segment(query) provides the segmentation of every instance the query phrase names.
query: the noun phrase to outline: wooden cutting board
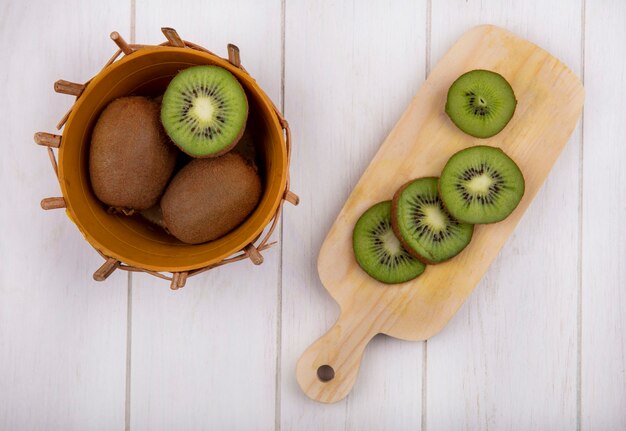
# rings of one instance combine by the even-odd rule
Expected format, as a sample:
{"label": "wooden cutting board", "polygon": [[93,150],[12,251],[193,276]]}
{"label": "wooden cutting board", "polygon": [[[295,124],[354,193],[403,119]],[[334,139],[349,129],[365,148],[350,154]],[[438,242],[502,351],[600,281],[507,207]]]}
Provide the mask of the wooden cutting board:
{"label": "wooden cutting board", "polygon": [[[539,47],[498,27],[486,25],[473,28],[462,36],[435,67],[371,162],[342,209],[323,243],[318,260],[318,270],[322,283],[341,307],[341,314],[334,326],[304,352],[297,365],[297,379],[302,389],[310,398],[323,402],[334,402],[346,397],[355,382],[364,349],[373,336],[380,333],[407,340],[425,340],[439,332],[448,322],[474,288],[495,258],[535,196],[573,131],[582,111],[584,90],[580,80],[564,64]],[[355,222],[366,209],[377,202],[391,199],[396,189],[410,179],[425,176],[438,176],[449,157],[461,149],[479,144],[500,147],[517,162],[526,179],[526,192],[517,209],[505,220],[496,224],[475,226],[472,242],[462,253],[445,263],[428,266],[425,272],[415,280],[397,285],[385,285],[369,277],[356,263],[352,248],[352,233]],[[518,100],[517,111],[503,131],[489,139],[474,138],[458,130],[444,112],[447,92],[453,81],[462,74],[473,69],[488,69],[498,72],[510,82]]]}

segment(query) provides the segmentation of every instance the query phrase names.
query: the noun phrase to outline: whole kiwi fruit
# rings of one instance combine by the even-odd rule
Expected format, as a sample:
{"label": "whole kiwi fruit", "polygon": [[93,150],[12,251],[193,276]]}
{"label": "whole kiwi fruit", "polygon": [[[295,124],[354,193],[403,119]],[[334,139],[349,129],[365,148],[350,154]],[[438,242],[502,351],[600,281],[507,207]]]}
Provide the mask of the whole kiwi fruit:
{"label": "whole kiwi fruit", "polygon": [[169,232],[181,241],[190,244],[196,244],[214,240],[226,234],[242,223],[255,208],[261,196],[262,188],[260,177],[254,168],[238,152],[230,152],[222,156],[215,158],[194,159],[177,173],[168,186],[161,200],[161,207],[165,224]]}
{"label": "whole kiwi fruit", "polygon": [[89,170],[92,188],[98,199],[114,208],[122,210],[144,210],[157,204],[174,169],[178,150],[170,142],[160,122],[160,104],[146,97],[132,96],[115,99],[102,112],[93,130],[89,155]]}

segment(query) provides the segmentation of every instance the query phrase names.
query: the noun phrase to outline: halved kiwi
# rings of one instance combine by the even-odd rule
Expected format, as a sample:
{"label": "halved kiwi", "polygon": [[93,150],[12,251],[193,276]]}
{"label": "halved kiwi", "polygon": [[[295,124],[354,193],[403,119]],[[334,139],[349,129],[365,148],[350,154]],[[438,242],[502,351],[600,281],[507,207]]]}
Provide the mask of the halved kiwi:
{"label": "halved kiwi", "polygon": [[235,146],[243,133],[248,115],[248,104],[245,92],[235,76],[225,69],[217,66],[195,66],[184,70],[177,74],[168,86],[163,96],[161,118],[165,130],[175,144],[184,152],[195,157],[215,157],[225,153]]}
{"label": "halved kiwi", "polygon": [[512,159],[499,148],[487,146],[475,146],[460,151],[453,155],[446,164],[439,180],[439,189],[441,197],[450,214],[462,221],[475,224],[492,223],[505,219],[518,205],[524,193],[525,183],[522,172]]}
{"label": "halved kiwi", "polygon": [[410,181],[400,188],[394,195],[392,207],[392,228],[404,246],[413,256],[426,263],[436,264],[449,259],[461,252],[470,243],[473,232],[473,225],[460,222],[446,210],[438,194],[438,178],[428,177]]}
{"label": "halved kiwi", "polygon": [[480,138],[486,138],[496,135],[506,126],[512,117],[517,103],[513,90],[509,83],[500,74],[486,70],[473,70],[462,75],[452,84],[448,92],[445,110],[447,114],[457,127],[469,135]]}
{"label": "halved kiwi", "polygon": [[422,274],[426,266],[407,252],[394,234],[391,225],[391,201],[385,201],[377,204],[366,210],[356,223],[353,233],[353,248],[357,262],[370,276],[379,281],[390,284],[406,282]]}

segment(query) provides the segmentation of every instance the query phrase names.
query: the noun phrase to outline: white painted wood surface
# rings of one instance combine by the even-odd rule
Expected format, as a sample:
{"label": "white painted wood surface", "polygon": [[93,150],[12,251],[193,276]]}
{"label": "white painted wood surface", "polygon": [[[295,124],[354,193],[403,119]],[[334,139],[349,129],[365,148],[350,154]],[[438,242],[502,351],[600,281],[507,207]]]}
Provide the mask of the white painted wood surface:
{"label": "white painted wood surface", "polygon": [[[111,52],[110,42],[96,34],[106,35],[111,26],[128,29],[130,17],[122,1],[90,5],[72,0],[64,3],[63,8],[44,1],[3,3],[0,11],[1,59],[0,77],[2,100],[0,107],[3,152],[0,161],[0,193],[2,197],[0,212],[0,260],[2,264],[0,275],[0,430],[60,429],[118,429],[124,426],[125,347],[126,331],[126,274],[115,274],[108,285],[95,283],[90,276],[103,260],[89,247],[61,209],[44,214],[38,203],[44,197],[61,195],[45,150],[33,144],[34,131],[55,132],[54,126],[72,103],[72,97],[53,93],[53,82],[60,78],[81,82],[100,69]],[[98,15],[98,21],[88,22],[87,16]]]}
{"label": "white painted wood surface", "polygon": [[[576,130],[541,190],[487,274],[443,332],[427,342],[427,401],[428,405],[427,428],[435,430],[462,429],[529,430],[533,429],[570,430],[577,427],[577,301],[579,293],[578,252],[579,230],[579,176],[580,130]],[[540,45],[559,58],[580,76],[581,68],[581,22],[580,3],[569,0],[545,2],[506,2],[491,0],[477,4],[453,1],[433,1],[432,16],[432,65],[466,29],[484,22],[486,12],[490,23],[502,26]]]}
{"label": "white painted wood surface", "polygon": [[[277,299],[280,276],[280,248],[276,247],[265,252],[265,263],[257,268],[249,261],[238,262],[189,280],[185,289],[173,292],[163,282],[143,274],[132,276],[132,318],[130,419],[130,429],[171,430],[175,429],[258,430],[273,429],[275,422],[275,381],[277,330]],[[227,56],[226,47],[229,42],[237,44],[241,51],[242,63],[275,102],[280,103],[282,59],[281,26],[281,4],[279,0],[269,2],[229,1],[198,8],[181,8],[177,2],[138,0],[136,6],[135,40],[155,44],[164,39],[159,28],[166,25],[177,29],[183,39],[197,42],[223,57]]]}
{"label": "white painted wood surface", "polygon": [[[411,429],[421,421],[422,343],[408,343],[379,337],[370,343],[361,366],[361,378],[355,385],[353,395],[333,405],[323,405],[309,399],[302,393],[295,379],[296,362],[306,348],[336,321],[339,309],[321,285],[317,273],[317,256],[322,242],[347,197],[378,148],[416,92],[425,75],[426,31],[426,3],[409,0],[395,3],[370,2],[368,8],[358,7],[357,2],[336,3],[324,1],[288,2],[286,10],[285,91],[285,113],[292,127],[294,140],[292,179],[294,190],[300,193],[301,204],[284,220],[283,267],[281,399],[281,430],[349,429]],[[373,29],[378,29],[376,37],[371,37]],[[385,398],[382,393],[394,393]]]}
{"label": "white painted wood surface", "polygon": [[581,359],[581,394],[582,400],[581,425],[583,429],[626,430],[626,231],[622,224],[626,213],[626,174],[623,170],[626,150],[623,145],[626,127],[623,114],[626,110],[626,65],[623,55],[615,57],[615,52],[623,52],[623,43],[626,39],[626,29],[623,24],[626,13],[626,3],[619,0],[602,2],[602,7],[594,7],[588,1],[585,17],[585,80],[588,97],[584,115],[584,138],[582,173],[582,231],[581,246],[582,272]]}
{"label": "white painted wood surface", "polygon": [[[375,1],[185,1],[116,0],[104,3],[65,0],[56,2],[5,0],[0,8],[1,66],[0,71],[0,118],[5,140],[0,165],[0,262],[0,430],[63,429],[376,430],[545,429],[623,430],[626,424],[626,240],[620,221],[626,213],[625,138],[626,45],[626,6],[622,0],[529,1],[463,0]],[[328,228],[375,151],[423,81],[428,70],[463,32],[480,22],[501,25],[546,48],[584,78],[587,94],[584,118],[535,201],[487,275],[445,330],[426,343],[408,343],[379,336],[368,349],[353,394],[338,404],[321,406],[302,395],[295,380],[295,362],[304,349],[333,323],[339,310],[322,287],[316,273],[316,255]],[[286,206],[282,245],[267,252],[261,268],[244,261],[189,280],[186,288],[172,293],[165,284],[145,276],[117,273],[104,283],[93,282],[90,275],[101,262],[60,209],[46,213],[39,210],[39,199],[60,194],[44,151],[31,143],[34,131],[51,131],[72,100],[52,92],[52,83],[60,78],[81,82],[95,73],[115,48],[106,35],[116,29],[129,40],[152,43],[161,41],[160,26],[175,26],[183,36],[225,56],[228,41],[240,45],[244,65],[285,113],[295,134],[291,181],[302,202],[298,208]]]}

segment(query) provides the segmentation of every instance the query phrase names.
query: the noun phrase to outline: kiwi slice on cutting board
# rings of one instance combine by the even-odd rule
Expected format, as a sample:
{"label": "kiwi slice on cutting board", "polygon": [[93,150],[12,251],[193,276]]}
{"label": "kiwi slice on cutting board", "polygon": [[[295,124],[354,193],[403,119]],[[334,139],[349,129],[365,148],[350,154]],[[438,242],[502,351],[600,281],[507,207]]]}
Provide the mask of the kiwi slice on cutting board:
{"label": "kiwi slice on cutting board", "polygon": [[439,181],[439,189],[441,197],[450,214],[462,221],[475,224],[492,223],[505,219],[518,205],[525,191],[525,182],[522,172],[513,160],[499,148],[487,146],[475,146],[459,151],[451,157],[444,168]]}
{"label": "kiwi slice on cutting board", "polygon": [[248,104],[245,92],[235,76],[226,69],[216,66],[194,66],[181,71],[172,79],[163,96],[161,114],[162,123],[167,133],[175,144],[184,152],[194,157],[214,157],[224,154],[237,144],[244,131],[248,114]]}
{"label": "kiwi slice on cutting board", "polygon": [[486,138],[496,135],[508,124],[515,111],[517,102],[512,88],[505,78],[497,73],[486,70],[473,70],[462,75],[452,84],[448,92],[445,110],[449,117],[459,129],[472,136],[480,138]]}
{"label": "kiwi slice on cutting board", "polygon": [[392,226],[396,235],[401,241],[404,247],[414,256],[425,263],[434,264],[442,262],[451,258],[459,253],[470,243],[473,232],[473,225],[460,222],[449,213],[444,206],[438,194],[438,178],[430,177],[412,180],[400,188],[394,195],[392,207]]}
{"label": "kiwi slice on cutting board", "polygon": [[407,252],[393,232],[391,224],[391,201],[385,201],[377,204],[366,210],[356,223],[353,233],[353,247],[356,260],[363,270],[375,279],[384,283],[392,284],[406,282],[422,274],[426,266]]}
{"label": "kiwi slice on cutting board", "polygon": [[167,230],[182,242],[196,244],[213,240],[223,236],[241,224],[255,208],[260,199],[262,191],[261,179],[255,169],[238,153],[231,152],[218,158],[202,159],[194,159],[177,173],[168,186],[161,200],[160,205]]}
{"label": "kiwi slice on cutting board", "polygon": [[131,210],[144,210],[158,203],[161,196],[174,169],[178,152],[175,146],[171,144],[161,124],[159,117],[160,107],[159,103],[144,97],[132,96],[117,99],[111,102],[100,115],[93,130],[89,152],[89,172],[92,188],[99,200],[119,211],[127,213]]}

